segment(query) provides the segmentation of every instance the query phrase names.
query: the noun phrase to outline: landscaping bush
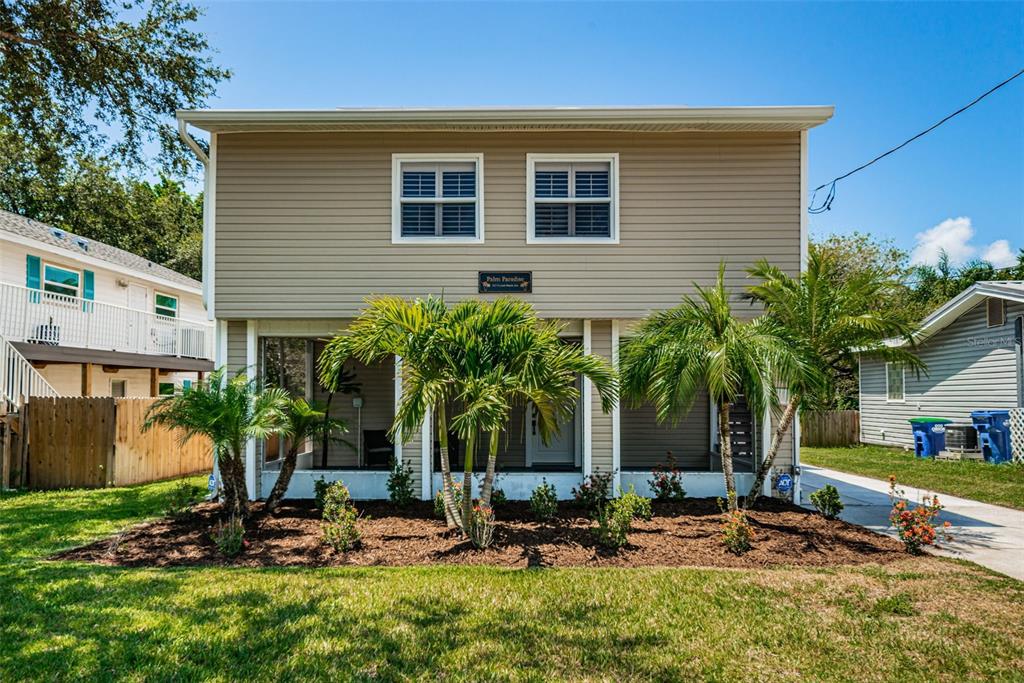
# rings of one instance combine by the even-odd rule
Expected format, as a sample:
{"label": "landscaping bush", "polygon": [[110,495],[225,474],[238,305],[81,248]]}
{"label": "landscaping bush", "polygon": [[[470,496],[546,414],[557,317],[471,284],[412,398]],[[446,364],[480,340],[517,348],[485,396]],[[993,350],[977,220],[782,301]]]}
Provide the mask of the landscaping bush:
{"label": "landscaping bush", "polygon": [[189,511],[199,500],[202,494],[203,490],[199,487],[192,484],[186,480],[182,480],[175,485],[168,494],[166,504],[165,514],[169,517],[177,519],[185,517]]}
{"label": "landscaping bush", "polygon": [[940,528],[945,541],[950,539],[947,529],[951,525],[948,520],[940,527],[936,523],[939,514],[943,508],[937,495],[925,496],[917,507],[911,509],[906,500],[902,500],[905,492],[897,487],[895,475],[890,475],[889,480],[890,486],[889,495],[892,506],[889,519],[908,552],[915,555],[921,554],[924,546],[929,545],[938,546],[938,536]]}
{"label": "landscaping bush", "polygon": [[723,542],[729,551],[737,555],[741,555],[751,549],[754,536],[754,531],[744,510],[724,511],[726,519],[722,526],[723,536]]}
{"label": "landscaping bush", "polygon": [[220,521],[213,533],[212,538],[219,551],[227,557],[236,557],[247,544],[244,536],[245,532],[243,524],[240,518],[232,514],[226,522]]}
{"label": "landscaping bush", "polygon": [[356,525],[358,518],[358,513],[351,499],[347,488],[342,482],[338,481],[328,486],[323,498],[323,519],[322,524],[323,540],[335,550],[343,552],[351,549],[359,543],[361,535]]}
{"label": "landscaping bush", "polygon": [[495,525],[495,520],[492,506],[482,503],[478,503],[472,507],[469,523],[469,536],[474,546],[481,549],[489,547],[493,541]]}
{"label": "landscaping bush", "polygon": [[320,479],[314,480],[314,502],[316,507],[320,510],[324,510],[324,499],[330,485],[321,475]]}
{"label": "landscaping bush", "polygon": [[401,463],[394,459],[392,459],[392,468],[387,481],[387,488],[391,502],[400,507],[408,507],[416,498],[413,485],[413,471],[409,462]]}
{"label": "landscaping bush", "polygon": [[[440,519],[445,519],[444,501],[442,491],[438,490],[435,496],[434,503],[434,515]],[[462,484],[458,481],[452,481],[452,495],[455,507],[457,511],[461,509],[462,501]]]}
{"label": "landscaping bush", "polygon": [[554,486],[547,483],[545,478],[533,491],[530,498],[530,507],[531,511],[538,521],[546,522],[552,519],[557,513],[557,493]]}
{"label": "landscaping bush", "polygon": [[682,472],[676,467],[673,456],[669,452],[665,465],[656,465],[652,470],[652,477],[648,482],[656,500],[663,502],[678,502],[684,500],[686,493],[682,484]]}
{"label": "landscaping bush", "polygon": [[502,488],[492,489],[490,505],[493,508],[504,506],[508,503],[508,499]]}
{"label": "landscaping bush", "polygon": [[827,519],[836,519],[844,508],[838,491],[832,484],[827,484],[823,487],[810,495],[810,500],[817,510],[821,514]]}
{"label": "landscaping bush", "polygon": [[596,513],[609,497],[613,477],[612,473],[595,473],[587,476],[582,484],[577,488],[573,488],[572,492],[576,504],[584,508],[591,514]]}
{"label": "landscaping bush", "polygon": [[650,499],[639,496],[631,486],[629,491],[619,497],[605,504],[599,506],[596,512],[597,529],[593,529],[599,543],[606,548],[615,549],[622,547],[628,542],[628,534],[632,529],[632,523],[634,518],[650,519],[652,515]]}

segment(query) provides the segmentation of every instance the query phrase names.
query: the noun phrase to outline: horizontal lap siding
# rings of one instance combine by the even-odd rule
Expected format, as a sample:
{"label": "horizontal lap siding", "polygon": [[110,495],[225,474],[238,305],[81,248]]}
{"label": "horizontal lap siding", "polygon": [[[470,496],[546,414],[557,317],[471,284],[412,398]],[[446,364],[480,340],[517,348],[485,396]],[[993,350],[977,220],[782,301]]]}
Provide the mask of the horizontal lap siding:
{"label": "horizontal lap siding", "polygon": [[[613,414],[603,412],[600,393],[591,384],[591,472],[596,473],[608,473],[613,471]],[[607,320],[593,320],[591,324],[591,352],[612,363],[612,343],[611,334],[612,322]]]}
{"label": "horizontal lap siding", "polygon": [[654,465],[665,464],[670,453],[677,467],[686,469],[707,470],[709,466],[710,434],[710,404],[706,392],[702,391],[695,400],[689,412],[676,424],[658,422],[654,406],[648,403],[636,408],[623,406],[621,412],[621,465],[623,469],[651,469]]}
{"label": "horizontal lap siding", "polygon": [[227,321],[227,353],[226,364],[229,375],[233,375],[238,372],[246,369],[247,353],[247,321]]}
{"label": "horizontal lap siding", "polygon": [[944,417],[961,423],[970,421],[970,412],[977,410],[1010,408],[1017,406],[1016,367],[1013,348],[1013,320],[1024,313],[1024,304],[1007,303],[1006,323],[1001,327],[987,328],[985,303],[980,303],[920,347],[920,357],[928,366],[928,373],[918,378],[910,370],[905,375],[905,403],[889,403],[886,399],[885,363],[864,357],[861,362],[861,438],[862,442],[914,446],[908,419],[920,416]]}
{"label": "horizontal lap siding", "polygon": [[[391,293],[409,297],[442,292],[451,300],[475,295],[478,270],[533,270],[534,293],[528,296],[546,317],[641,317],[650,309],[671,306],[694,280],[711,281],[720,260],[727,259],[732,284],[742,286],[745,266],[764,256],[793,272],[799,266],[799,133],[730,134],[610,134],[606,133],[467,135],[433,134],[223,134],[218,137],[216,228],[216,304],[219,317],[343,317],[356,315],[368,293]],[[526,245],[526,152],[618,152],[620,156],[620,245]],[[391,153],[472,151],[484,153],[485,244],[430,246],[391,244]]]}

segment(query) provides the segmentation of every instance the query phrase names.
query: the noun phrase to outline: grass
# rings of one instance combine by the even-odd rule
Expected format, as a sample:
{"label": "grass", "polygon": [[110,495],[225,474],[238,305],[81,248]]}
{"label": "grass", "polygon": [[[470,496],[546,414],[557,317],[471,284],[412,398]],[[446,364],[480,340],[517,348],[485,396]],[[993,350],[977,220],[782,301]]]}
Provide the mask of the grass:
{"label": "grass", "polygon": [[132,488],[0,496],[0,680],[424,680],[783,680],[1023,680],[1024,672],[1024,584],[966,564],[932,558],[910,558],[894,565],[824,570],[775,569],[743,572],[705,569],[569,570],[511,570],[465,567],[350,569],[127,569],[45,560],[54,551],[102,536],[161,512],[168,483]]}
{"label": "grass", "polygon": [[946,461],[917,458],[912,453],[888,447],[862,445],[853,447],[831,448],[801,447],[801,460],[805,463],[883,480],[895,473],[900,484],[921,488],[988,503],[1024,510],[1024,467],[1012,464],[995,465],[976,461]]}

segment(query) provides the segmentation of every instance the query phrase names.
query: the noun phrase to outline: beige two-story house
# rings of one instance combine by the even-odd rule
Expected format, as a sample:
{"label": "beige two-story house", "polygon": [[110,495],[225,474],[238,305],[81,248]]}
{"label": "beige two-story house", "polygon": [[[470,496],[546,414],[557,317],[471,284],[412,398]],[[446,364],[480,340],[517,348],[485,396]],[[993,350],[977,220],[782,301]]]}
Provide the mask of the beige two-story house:
{"label": "beige two-story house", "polygon": [[[358,315],[367,297],[384,293],[413,298],[436,294],[451,302],[470,297],[518,296],[532,303],[543,317],[561,320],[564,338],[617,363],[619,346],[635,323],[654,310],[673,306],[698,283],[711,283],[722,259],[737,293],[745,284],[745,268],[762,257],[797,273],[806,254],[805,192],[808,130],[830,119],[832,107],[641,107],[265,111],[180,111],[179,130],[206,164],[205,297],[218,329],[217,361],[234,370],[247,368],[310,398],[327,399],[312,370],[325,341]],[[550,444],[534,433],[529,406],[514,415],[499,457],[499,485],[510,498],[525,498],[545,478],[564,498],[588,473],[613,472],[618,486],[646,491],[651,468],[671,457],[684,472],[685,487],[692,496],[723,493],[713,411],[704,399],[676,426],[659,425],[650,406],[603,413],[595,392],[583,381],[577,413]],[[428,499],[439,486],[437,446],[429,424],[408,443],[389,444],[385,435],[402,389],[397,359],[378,367],[353,366],[360,392],[331,397],[331,413],[350,423],[352,444],[310,445],[288,494],[310,497],[315,479],[343,479],[357,498],[386,497],[387,460],[393,455],[413,466],[419,492]],[[737,405],[734,428],[740,488],[750,484],[753,466],[764,454],[771,417],[750,414]],[[247,467],[250,491],[258,498],[270,491],[282,446],[275,443],[249,445]],[[778,470],[794,471],[800,461],[796,443],[787,443]],[[209,152],[195,144],[188,127],[209,134]],[[456,468],[463,456],[454,445]]]}

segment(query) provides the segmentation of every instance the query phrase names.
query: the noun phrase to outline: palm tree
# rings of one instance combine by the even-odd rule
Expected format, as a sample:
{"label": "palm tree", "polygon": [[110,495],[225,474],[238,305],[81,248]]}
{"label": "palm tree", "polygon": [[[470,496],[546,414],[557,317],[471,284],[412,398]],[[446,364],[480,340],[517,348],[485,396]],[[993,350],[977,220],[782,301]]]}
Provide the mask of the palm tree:
{"label": "palm tree", "polygon": [[731,405],[743,397],[754,415],[763,415],[766,407],[775,403],[777,382],[798,372],[801,360],[792,352],[773,321],[764,317],[742,322],[733,315],[729,292],[724,283],[725,265],[720,265],[715,287],[705,288],[694,283],[697,298],[685,297],[680,305],[651,315],[640,324],[634,336],[623,345],[620,362],[623,394],[635,407],[648,400],[654,405],[659,422],[678,421],[690,408],[702,389],[706,388],[717,409],[722,467],[730,510],[738,509],[733,467],[729,422]]}
{"label": "palm tree", "polygon": [[246,442],[251,439],[261,439],[280,432],[285,428],[289,398],[284,390],[276,388],[265,389],[254,379],[248,379],[243,370],[228,380],[225,368],[218,368],[204,381],[199,382],[180,395],[167,396],[153,404],[148,411],[143,431],[158,425],[182,431],[181,444],[196,436],[204,436],[210,439],[216,454],[224,489],[224,506],[230,514],[240,517],[248,516],[248,493],[246,488],[244,454]]}
{"label": "palm tree", "polygon": [[[868,269],[844,276],[840,274],[836,260],[812,245],[806,270],[795,278],[763,260],[747,271],[762,282],[749,288],[749,297],[762,304],[768,316],[780,326],[791,347],[802,359],[800,370],[788,383],[789,397],[773,435],[769,450],[759,469],[747,498],[750,503],[755,501],[773,464],[783,438],[790,428],[800,406],[813,396],[831,393],[836,376],[855,364],[857,352],[880,356],[889,361],[899,362],[919,371],[926,368],[913,352],[917,327],[899,307],[886,308],[878,305],[899,284],[878,270]],[[902,338],[908,345],[907,349],[885,344],[889,338]]]}
{"label": "palm tree", "polygon": [[376,364],[396,356],[400,358],[403,390],[390,435],[393,443],[401,443],[420,428],[429,413],[435,417],[441,458],[443,496],[448,527],[453,528],[459,524],[452,494],[452,483],[448,452],[448,422],[445,407],[454,397],[454,379],[450,371],[450,344],[442,333],[448,323],[449,311],[442,300],[434,296],[409,302],[393,295],[369,299],[367,307],[344,333],[339,334],[329,341],[318,362],[321,383],[330,391],[338,391],[337,380],[346,361],[353,356],[367,364]]}
{"label": "palm tree", "polygon": [[280,433],[291,439],[291,444],[283,459],[277,480],[266,501],[265,507],[269,512],[275,509],[286,492],[297,463],[298,451],[308,439],[320,439],[327,443],[331,441],[340,441],[354,448],[352,444],[334,435],[347,431],[347,425],[343,420],[331,418],[327,415],[326,408],[308,402],[303,398],[295,398],[290,401],[286,414],[286,421]]}
{"label": "palm tree", "polygon": [[[536,409],[538,430],[543,441],[549,441],[572,416],[580,396],[576,378],[581,375],[589,379],[599,392],[604,410],[611,411],[617,399],[617,379],[609,363],[600,357],[585,353],[579,345],[564,343],[558,335],[563,326],[556,323],[540,321],[530,303],[510,298],[500,298],[489,302],[467,300],[453,307],[444,336],[448,339],[457,401],[462,408],[452,421],[452,426],[467,443],[463,482],[471,481],[476,441],[479,434],[489,432],[487,464],[480,494],[481,502],[489,503],[493,487],[500,436],[507,428],[512,407],[532,404]],[[467,519],[472,502],[467,494],[463,499],[462,519]]]}

